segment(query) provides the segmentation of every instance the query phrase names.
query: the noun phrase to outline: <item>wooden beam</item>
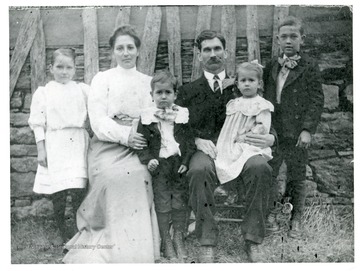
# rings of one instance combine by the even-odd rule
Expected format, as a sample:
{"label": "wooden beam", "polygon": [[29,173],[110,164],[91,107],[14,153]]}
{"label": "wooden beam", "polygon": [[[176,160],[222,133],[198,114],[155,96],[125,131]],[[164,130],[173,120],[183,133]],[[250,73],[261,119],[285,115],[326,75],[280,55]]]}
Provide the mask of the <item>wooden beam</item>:
{"label": "wooden beam", "polygon": [[235,6],[227,6],[227,5],[222,7],[221,22],[221,32],[224,36],[226,41],[227,55],[226,70],[228,75],[233,76],[235,75],[236,47],[236,17]]}
{"label": "wooden beam", "polygon": [[[195,34],[195,42],[197,37],[203,30],[210,29],[211,24],[211,20],[212,6],[199,6],[198,9],[197,22]],[[201,76],[202,72],[200,61],[199,62],[198,55],[199,51],[196,45],[194,45],[194,49],[193,60],[192,70],[191,81],[193,81],[197,79]]]}
{"label": "wooden beam", "polygon": [[[123,7],[121,8],[120,8],[116,18],[115,24],[114,31],[118,28],[123,25],[126,25],[130,23],[130,21],[131,7]],[[112,59],[111,62],[111,68],[115,67],[117,64],[113,54],[111,54]]]}
{"label": "wooden beam", "polygon": [[18,79],[19,75],[29,53],[31,47],[35,38],[38,28],[38,24],[40,17],[40,9],[31,9],[26,12],[23,20],[21,24],[19,32],[14,49],[11,59],[10,64],[10,88],[9,86],[10,94],[10,98],[11,98]]}
{"label": "wooden beam", "polygon": [[166,6],[166,10],[168,42],[168,46],[169,66],[170,71],[177,79],[180,86],[182,83],[182,75],[181,52],[181,35],[180,26],[179,7],[175,6]]}
{"label": "wooden beam", "polygon": [[247,36],[248,52],[248,60],[251,61],[257,59],[259,63],[261,63],[260,50],[259,40],[258,19],[257,10],[257,6],[252,5],[248,5],[247,7],[246,5],[247,25],[246,32]]}
{"label": "wooden beam", "polygon": [[156,56],[157,50],[160,31],[162,13],[160,7],[154,6],[148,8],[148,10],[145,21],[144,31],[142,39],[142,45],[140,49],[140,53],[138,59],[138,63],[137,67],[139,71],[148,75],[152,76],[154,72],[155,68]]}
{"label": "wooden beam", "polygon": [[44,86],[46,79],[46,51],[45,38],[42,19],[40,19],[38,25],[37,33],[33,42],[33,45],[30,52],[31,79],[31,93],[34,93],[39,86]]}
{"label": "wooden beam", "polygon": [[272,58],[274,57],[278,57],[279,55],[279,49],[280,49],[277,38],[278,31],[278,27],[280,23],[283,19],[289,15],[289,7],[287,6],[275,6],[274,8],[273,25],[273,29],[272,48]]}
{"label": "wooden beam", "polygon": [[90,84],[92,79],[94,75],[98,73],[99,69],[99,63],[98,42],[97,19],[97,13],[95,8],[85,8],[82,13],[83,24],[84,30],[84,81],[86,84]]}

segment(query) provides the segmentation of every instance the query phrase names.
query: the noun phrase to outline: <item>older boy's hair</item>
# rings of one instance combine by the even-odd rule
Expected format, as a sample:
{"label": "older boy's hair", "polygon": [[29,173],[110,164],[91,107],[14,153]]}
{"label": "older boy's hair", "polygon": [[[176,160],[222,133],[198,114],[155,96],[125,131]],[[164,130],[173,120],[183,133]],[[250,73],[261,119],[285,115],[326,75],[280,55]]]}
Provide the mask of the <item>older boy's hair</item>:
{"label": "older boy's hair", "polygon": [[293,26],[298,28],[301,35],[305,34],[304,33],[303,22],[299,19],[293,16],[289,16],[280,22],[280,23],[278,27],[278,31],[280,31],[280,28],[284,26]]}
{"label": "older boy's hair", "polygon": [[163,83],[161,84],[167,83],[171,84],[174,90],[174,92],[177,92],[177,80],[172,74],[169,70],[159,70],[161,71],[157,71],[151,81],[151,88],[153,93],[156,82],[157,83]]}
{"label": "older boy's hair", "polygon": [[226,48],[226,41],[223,35],[219,32],[211,30],[205,30],[201,32],[196,39],[196,45],[201,52],[201,44],[204,40],[208,40],[212,39],[217,38],[221,41],[222,44],[224,49]]}

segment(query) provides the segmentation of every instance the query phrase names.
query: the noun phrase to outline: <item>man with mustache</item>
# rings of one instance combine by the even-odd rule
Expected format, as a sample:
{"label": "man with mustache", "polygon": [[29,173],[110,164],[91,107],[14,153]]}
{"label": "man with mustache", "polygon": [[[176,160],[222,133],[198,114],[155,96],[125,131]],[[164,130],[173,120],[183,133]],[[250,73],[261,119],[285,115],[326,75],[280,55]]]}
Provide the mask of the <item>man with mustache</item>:
{"label": "man with mustache", "polygon": [[[226,116],[226,105],[229,100],[239,95],[238,90],[232,87],[223,87],[223,80],[227,77],[225,67],[227,55],[225,38],[219,33],[209,30],[205,30],[197,37],[196,44],[199,50],[198,57],[202,65],[204,73],[200,78],[179,88],[177,104],[189,108],[189,122],[194,131],[197,150],[190,161],[188,174],[190,205],[196,216],[196,227],[195,232],[200,245],[198,260],[203,263],[214,263],[214,249],[217,243],[219,232],[217,224],[214,218],[215,210],[214,190],[219,183],[215,171],[214,160],[217,154],[216,143]],[[249,159],[246,163],[236,182],[244,188],[243,193],[245,197],[245,211],[244,220],[241,226],[242,233],[245,241],[245,250],[250,261],[260,261],[258,244],[262,243],[265,233],[265,222],[269,207],[272,203],[271,174],[272,170],[263,157],[258,155]],[[276,137],[271,134],[263,135],[247,135],[245,142],[263,148],[273,146]]]}

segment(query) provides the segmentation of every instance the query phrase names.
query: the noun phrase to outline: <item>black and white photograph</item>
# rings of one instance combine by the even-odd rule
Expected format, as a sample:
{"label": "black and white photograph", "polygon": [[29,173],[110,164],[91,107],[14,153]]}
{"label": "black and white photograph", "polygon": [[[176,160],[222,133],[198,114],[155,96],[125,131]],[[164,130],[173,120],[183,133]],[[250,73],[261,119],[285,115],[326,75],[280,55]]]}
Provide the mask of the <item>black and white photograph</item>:
{"label": "black and white photograph", "polygon": [[190,268],[224,267],[269,268],[258,263],[276,264],[282,269],[325,268],[318,265],[304,266],[299,263],[326,264],[326,268],[356,270],[355,252],[356,216],[354,141],[354,99],[355,33],[354,2],[321,3],[253,3],[246,1],[183,3],[151,2],[75,3],[62,6],[30,3],[19,4],[15,1],[2,8],[7,17],[8,49],[9,96],[3,95],[4,127],[9,127],[8,138],[4,140],[6,184],[9,193],[2,195],[8,216],[8,241],[3,245],[10,252],[6,262],[11,268],[31,265],[106,264],[151,264],[148,268],[167,265],[196,264]]}

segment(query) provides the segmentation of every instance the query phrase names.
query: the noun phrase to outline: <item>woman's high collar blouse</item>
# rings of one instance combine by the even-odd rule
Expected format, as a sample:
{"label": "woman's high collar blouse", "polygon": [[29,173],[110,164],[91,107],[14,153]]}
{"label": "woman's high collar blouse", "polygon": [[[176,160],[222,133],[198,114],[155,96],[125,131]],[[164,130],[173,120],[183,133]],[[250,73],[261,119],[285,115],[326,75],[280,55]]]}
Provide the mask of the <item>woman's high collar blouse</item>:
{"label": "woman's high collar blouse", "polygon": [[117,66],[118,67],[96,74],[91,82],[91,90],[89,96],[88,106],[89,116],[92,128],[99,140],[110,142],[119,143],[128,147],[128,138],[132,127],[118,124],[113,118],[127,118],[138,119],[140,115],[141,110],[150,106],[154,106],[152,100],[150,83],[152,78],[137,71],[135,67],[131,69],[127,69]]}

